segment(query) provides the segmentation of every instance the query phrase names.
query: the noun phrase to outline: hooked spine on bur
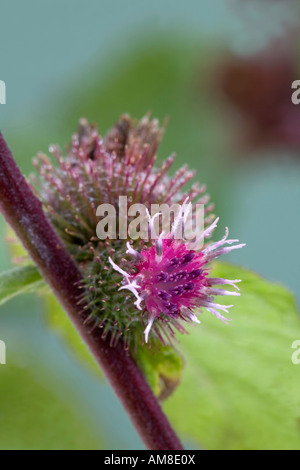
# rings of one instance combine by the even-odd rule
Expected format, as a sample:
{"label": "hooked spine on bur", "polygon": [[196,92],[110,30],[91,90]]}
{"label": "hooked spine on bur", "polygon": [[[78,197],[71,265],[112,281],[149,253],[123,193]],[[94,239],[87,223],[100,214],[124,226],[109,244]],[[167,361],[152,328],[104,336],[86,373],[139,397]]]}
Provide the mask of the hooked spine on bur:
{"label": "hooked spine on bur", "polygon": [[[92,312],[88,318],[91,328],[102,328],[104,337],[110,334],[112,347],[121,337],[127,350],[145,341],[151,349],[162,344],[172,344],[176,330],[185,332],[184,322],[197,322],[196,309],[205,308],[222,320],[226,321],[221,312],[227,312],[228,307],[215,303],[213,297],[217,295],[237,295],[237,291],[228,291],[213,286],[227,284],[237,288],[236,281],[209,278],[208,263],[220,255],[242,246],[234,244],[237,240],[227,240],[228,232],[221,241],[203,247],[198,252],[186,241],[174,239],[174,227],[179,223],[185,224],[181,212],[173,222],[173,229],[156,240],[145,241],[137,240],[130,242],[121,239],[111,240],[99,240],[96,236],[97,217],[96,212],[98,206],[107,203],[114,205],[118,211],[117,204],[120,196],[127,196],[128,204],[142,203],[150,210],[151,204],[179,204],[183,207],[186,202],[204,204],[205,209],[204,232],[199,234],[199,241],[205,242],[211,235],[218,222],[211,213],[213,208],[205,191],[205,186],[194,185],[185,193],[183,188],[195,175],[185,167],[177,171],[173,179],[167,175],[175,156],[170,157],[161,165],[156,165],[156,155],[164,130],[159,127],[157,120],[152,120],[147,116],[140,121],[135,121],[125,114],[103,139],[95,127],[84,120],[80,120],[79,131],[74,135],[66,157],[58,147],[51,146],[50,150],[56,166],[44,155],[39,155],[35,162],[41,177],[32,179],[38,193],[43,202],[47,215],[61,237],[66,247],[79,266],[85,279],[82,285],[82,298],[78,301],[87,303]],[[226,243],[233,246],[224,247]]]}

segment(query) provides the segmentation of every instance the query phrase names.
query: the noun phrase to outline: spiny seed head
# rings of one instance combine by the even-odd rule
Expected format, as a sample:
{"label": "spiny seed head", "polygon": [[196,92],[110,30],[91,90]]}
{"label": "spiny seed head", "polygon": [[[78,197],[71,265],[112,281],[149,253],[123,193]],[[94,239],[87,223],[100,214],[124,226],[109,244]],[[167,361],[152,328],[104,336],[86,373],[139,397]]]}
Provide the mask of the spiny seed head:
{"label": "spiny seed head", "polygon": [[[123,286],[119,290],[128,289],[136,297],[135,304],[136,308],[141,310],[148,315],[148,324],[145,330],[145,340],[147,344],[153,325],[154,333],[162,338],[172,338],[173,332],[169,325],[184,333],[182,321],[200,323],[195,313],[201,313],[201,308],[205,308],[227,324],[229,320],[220,312],[228,312],[229,306],[220,305],[214,301],[214,295],[239,295],[238,292],[214,287],[217,285],[228,284],[238,289],[236,285],[239,280],[231,280],[210,278],[208,266],[209,262],[221,255],[235,249],[241,248],[243,244],[234,244],[239,240],[228,240],[228,229],[224,238],[218,242],[206,245],[198,251],[194,251],[195,241],[189,243],[175,239],[173,231],[140,252],[136,252],[129,246],[128,250],[135,258],[131,264],[130,270],[126,272],[116,265],[112,259],[109,260],[114,269],[124,276]],[[211,234],[217,224],[218,218],[203,233],[199,235],[199,239],[204,239]],[[183,215],[179,213],[178,217],[184,225]],[[165,329],[165,321],[168,321],[166,325],[169,331]]]}
{"label": "spiny seed head", "polygon": [[183,187],[194,177],[194,172],[182,168],[171,178],[167,173],[175,159],[174,155],[168,158],[161,165],[156,165],[156,153],[164,131],[159,126],[157,120],[152,120],[147,116],[140,121],[135,121],[125,114],[103,139],[94,126],[89,124],[85,119],[80,120],[78,132],[74,135],[66,157],[58,146],[50,146],[50,153],[56,165],[45,154],[39,154],[34,163],[40,174],[40,180],[33,180],[50,219],[68,248],[79,263],[90,262],[92,258],[89,246],[102,250],[104,245],[96,236],[96,227],[99,220],[95,212],[99,205],[107,203],[116,207],[118,218],[118,204],[120,196],[127,196],[128,207],[138,202],[149,208],[151,204],[174,203],[182,203],[188,196],[190,201],[205,204],[208,224],[211,219],[210,215],[213,206],[209,204],[209,197],[203,194],[206,188],[196,184],[187,192],[183,192]]}
{"label": "spiny seed head", "polygon": [[[119,226],[115,239],[100,240],[95,233],[99,219],[96,214],[98,205],[109,203],[115,207],[118,220],[119,196],[127,196],[128,208],[135,203],[142,203],[149,211],[152,204],[182,205],[186,202],[204,205],[204,233],[199,233],[199,239],[205,239],[210,236],[216,224],[210,225],[214,218],[211,213],[213,207],[205,193],[205,186],[194,185],[186,193],[183,188],[195,175],[185,167],[178,170],[172,178],[167,174],[175,158],[171,156],[161,164],[156,164],[156,154],[164,131],[156,120],[152,120],[147,116],[137,122],[125,114],[104,138],[100,136],[95,126],[82,119],[65,156],[58,146],[50,146],[51,159],[41,153],[34,162],[39,171],[39,178],[32,179],[39,196],[43,202],[47,215],[81,270],[84,278],[82,286],[82,297],[77,302],[91,313],[85,321],[93,327],[101,328],[103,337],[109,336],[112,347],[122,338],[126,350],[146,341],[151,349],[173,342],[175,328],[184,333],[183,321],[198,321],[194,312],[196,308],[205,307],[224,320],[219,311],[227,311],[225,307],[213,303],[213,296],[228,293],[221,289],[213,289],[214,284],[235,284],[231,281],[209,279],[207,265],[214,257],[226,252],[227,248],[218,248],[229,242],[225,239],[212,247],[197,251],[183,241],[175,240],[172,232],[154,241],[136,240],[131,243],[119,237]],[[121,276],[116,275],[116,270],[124,276],[123,286]],[[122,270],[125,265],[129,271]],[[195,219],[194,206],[192,213]],[[173,217],[173,228],[176,223]]]}

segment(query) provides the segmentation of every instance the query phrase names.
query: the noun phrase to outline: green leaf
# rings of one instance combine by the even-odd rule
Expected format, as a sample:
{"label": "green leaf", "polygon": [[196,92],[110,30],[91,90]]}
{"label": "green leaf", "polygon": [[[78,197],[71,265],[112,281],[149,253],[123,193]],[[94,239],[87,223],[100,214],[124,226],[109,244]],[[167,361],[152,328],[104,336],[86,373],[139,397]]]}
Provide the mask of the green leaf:
{"label": "green leaf", "polygon": [[19,268],[23,264],[27,265],[31,263],[28,253],[10,225],[6,223],[4,227],[4,232],[6,244],[6,247],[9,253],[13,263],[18,263]]}
{"label": "green leaf", "polygon": [[44,281],[36,267],[31,265],[19,267],[6,272],[0,274],[0,305],[2,305],[9,300],[14,297],[21,294],[28,293],[35,291],[40,288],[44,285]]}
{"label": "green leaf", "polygon": [[146,377],[155,395],[161,400],[168,398],[173,392],[180,382],[181,380],[184,369],[184,361],[181,355],[174,348],[166,346],[162,346],[159,351],[151,352],[147,347],[140,347],[136,355],[136,361]]}
{"label": "green leaf", "polygon": [[[203,312],[201,324],[191,328],[191,335],[182,337],[181,344],[186,360],[186,370],[181,384],[165,405],[165,409],[178,432],[196,446],[208,449],[300,449],[300,396],[299,392],[300,374],[300,366],[292,364],[292,343],[300,337],[300,325],[299,316],[293,296],[282,286],[265,281],[257,275],[244,269],[224,264],[217,264],[214,269],[213,276],[231,279],[242,279],[241,288],[241,297],[234,299],[235,307],[230,310],[232,322],[227,326],[206,311]],[[228,298],[227,304],[233,300]]]}
{"label": "green leaf", "polygon": [[78,413],[72,404],[69,405],[39,383],[28,368],[22,368],[10,363],[9,365],[0,367],[1,386],[0,388],[1,414],[0,439],[0,449],[11,450],[90,450],[105,446],[103,442],[99,441],[99,436],[94,436],[93,431],[82,418],[82,413]]}
{"label": "green leaf", "polygon": [[75,357],[79,362],[86,366],[97,376],[102,378],[103,376],[102,372],[94,358],[81,338],[78,332],[54,295],[49,291],[43,297],[46,315],[46,320],[50,328],[61,337]]}

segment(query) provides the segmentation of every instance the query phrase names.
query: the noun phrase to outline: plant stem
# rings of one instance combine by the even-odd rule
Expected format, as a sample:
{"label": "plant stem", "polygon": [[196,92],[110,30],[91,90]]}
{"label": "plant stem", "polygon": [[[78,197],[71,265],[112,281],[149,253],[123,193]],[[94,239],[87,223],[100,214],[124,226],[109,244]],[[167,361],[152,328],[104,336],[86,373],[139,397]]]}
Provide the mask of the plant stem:
{"label": "plant stem", "polygon": [[0,132],[0,209],[3,213],[7,221],[12,227],[44,277],[63,306],[96,360],[102,368],[119,398],[130,416],[133,423],[147,447],[152,450],[179,450],[183,448],[139,368],[131,357],[125,353],[121,340],[116,347],[110,347],[110,338],[103,339],[101,330],[96,328],[90,331],[85,322],[90,313],[87,307],[84,315],[80,314],[83,306],[77,304],[81,291],[79,284],[82,279],[81,273],[62,243],[43,211],[41,202],[37,199],[17,166]]}

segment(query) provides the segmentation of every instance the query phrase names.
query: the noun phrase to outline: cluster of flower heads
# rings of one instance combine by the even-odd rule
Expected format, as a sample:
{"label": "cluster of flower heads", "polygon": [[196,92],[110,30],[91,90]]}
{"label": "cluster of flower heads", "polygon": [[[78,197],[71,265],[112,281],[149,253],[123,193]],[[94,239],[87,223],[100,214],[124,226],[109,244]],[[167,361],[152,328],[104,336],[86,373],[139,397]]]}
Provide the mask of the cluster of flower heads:
{"label": "cluster of flower heads", "polygon": [[[241,246],[234,244],[237,240],[228,240],[228,232],[220,242],[206,244],[218,222],[211,213],[213,207],[205,193],[205,186],[194,185],[185,193],[183,188],[195,175],[184,166],[171,178],[167,173],[175,158],[171,156],[161,165],[156,165],[156,155],[163,133],[156,120],[152,120],[147,116],[140,121],[135,121],[125,114],[103,139],[95,127],[82,119],[66,156],[55,145],[49,148],[56,165],[45,155],[40,154],[34,162],[39,170],[40,178],[34,178],[33,182],[49,218],[82,271],[84,279],[82,298],[78,300],[91,312],[86,320],[94,328],[103,328],[103,337],[109,335],[112,346],[122,339],[126,349],[145,341],[151,349],[161,344],[172,344],[176,330],[185,333],[184,322],[199,322],[196,315],[204,307],[223,321],[228,321],[220,312],[227,312],[229,307],[214,302],[214,295],[238,295],[238,292],[214,287],[228,284],[237,289],[237,281],[210,278],[208,264],[217,257]],[[203,204],[205,208],[204,231],[197,236],[204,242],[203,248],[197,251],[188,242],[174,238],[174,227],[179,223],[184,224],[182,211],[173,222],[173,227],[170,233],[161,234],[158,239],[149,241],[99,240],[96,236],[97,215],[96,210],[99,205],[106,203],[113,204],[117,211],[119,196],[127,196],[128,206],[140,202],[150,209],[151,204],[178,204],[182,206],[185,202]],[[150,218],[150,226],[154,221]]]}

